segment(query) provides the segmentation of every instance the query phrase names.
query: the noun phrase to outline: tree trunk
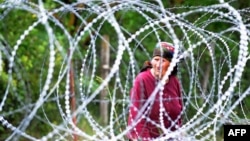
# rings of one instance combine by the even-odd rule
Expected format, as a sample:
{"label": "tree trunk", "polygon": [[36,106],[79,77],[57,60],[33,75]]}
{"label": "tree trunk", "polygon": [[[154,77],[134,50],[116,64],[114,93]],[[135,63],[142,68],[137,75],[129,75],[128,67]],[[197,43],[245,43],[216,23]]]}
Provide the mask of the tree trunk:
{"label": "tree trunk", "polygon": [[[109,64],[110,54],[109,41],[109,37],[106,35],[104,35],[104,40],[102,41],[101,50],[101,75],[102,79],[105,79],[109,72]],[[108,104],[109,104],[106,98],[108,94],[108,93],[107,89],[103,89],[101,92],[100,99],[100,113],[102,118],[100,119],[102,120],[101,122],[105,125],[107,125],[108,121]]]}
{"label": "tree trunk", "polygon": [[[71,107],[72,113],[74,113],[76,109],[76,102],[75,91],[74,78],[73,65],[71,61],[70,72],[70,92],[71,96],[70,97]],[[75,114],[72,118],[72,120],[75,126],[77,126],[77,123],[76,116]],[[74,141],[77,141],[78,139],[78,138],[77,134],[73,134]]]}
{"label": "tree trunk", "polygon": [[[210,62],[206,62],[204,75],[202,84],[203,92],[203,96],[205,96],[204,99],[207,95],[205,94],[208,92],[207,89],[209,82],[210,75],[211,69],[212,67]],[[211,42],[210,44],[213,54],[214,52],[214,46],[215,46],[213,42]]]}

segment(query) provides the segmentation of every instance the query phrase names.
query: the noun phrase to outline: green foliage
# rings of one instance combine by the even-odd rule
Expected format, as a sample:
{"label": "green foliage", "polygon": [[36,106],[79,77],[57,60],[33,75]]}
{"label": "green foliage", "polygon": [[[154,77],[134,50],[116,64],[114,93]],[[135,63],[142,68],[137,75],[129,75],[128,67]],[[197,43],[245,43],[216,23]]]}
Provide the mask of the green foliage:
{"label": "green foliage", "polygon": [[[15,66],[13,69],[12,80],[8,81],[9,76],[8,72],[9,58],[1,52],[3,62],[0,71],[0,92],[2,95],[6,93],[7,85],[10,84],[11,88],[8,92],[8,97],[3,108],[2,116],[15,126],[19,125],[22,120],[32,109],[37,100],[47,78],[49,62],[50,50],[48,42],[49,38],[46,30],[42,24],[37,24],[22,41],[17,50],[14,62]],[[10,54],[20,38],[38,18],[36,14],[20,9],[11,9],[7,15],[0,21],[0,31],[4,41],[9,45],[5,46]],[[31,122],[30,126],[27,130],[27,133],[35,137],[40,137],[45,135],[54,129],[47,126],[47,124],[57,124],[63,121],[62,117],[54,115],[60,115],[59,108],[65,109],[65,101],[64,97],[66,78],[63,78],[58,87],[58,93],[60,97],[57,101],[50,99],[38,111],[36,119]],[[110,36],[111,52],[111,65],[117,56],[118,44],[118,34],[112,25],[106,20],[101,19],[93,24],[93,29],[91,29],[83,35],[80,41],[76,52],[73,57],[73,62],[75,77],[78,77],[79,71],[82,67],[82,60],[86,52],[86,45],[90,44],[90,36],[96,36],[95,44],[100,46],[103,34]],[[213,39],[214,43],[215,60],[219,65],[216,69],[221,71],[220,77],[225,76],[229,70],[229,64],[226,59],[232,58],[231,62],[234,64],[238,61],[239,50],[236,43],[226,39],[231,39],[235,41],[239,41],[239,33],[233,32],[224,32],[222,39],[227,40],[230,50],[224,47],[223,42],[217,39]],[[129,45],[135,58],[137,74],[145,60],[150,60],[151,54],[141,53],[145,50],[150,53],[152,52],[158,39],[155,37],[155,33],[152,33],[152,26],[138,35]],[[179,69],[183,86],[185,92],[191,91],[191,96],[195,97],[186,109],[186,123],[191,118],[204,103],[205,99],[200,98],[201,96],[198,83],[190,84],[191,63],[189,60],[184,62]],[[193,23],[198,28],[193,30],[209,30],[216,34],[233,26],[232,23],[221,22],[221,18],[217,15],[206,12],[202,13],[194,13],[186,17],[185,24],[192,26]],[[131,35],[148,25],[149,21],[135,10],[125,9],[114,13],[121,30],[127,40]],[[53,29],[57,45],[55,45],[55,65],[50,89],[57,83],[60,72],[65,66],[62,65],[70,47],[64,30],[49,20],[49,24]],[[195,60],[194,64],[199,67],[195,70],[196,79],[202,81],[206,68],[211,62],[210,52],[206,44],[202,44],[193,50]],[[101,73],[99,56],[97,56],[97,60],[96,64],[98,68],[93,81],[90,94],[86,92],[90,83],[90,75],[93,68],[89,68],[83,78],[83,92],[79,91],[79,82],[75,82],[76,88],[77,102],[81,103],[79,94],[83,93],[88,96],[99,87],[104,78],[99,77]],[[73,24],[69,24],[72,16],[68,10],[61,13],[53,15],[64,26],[65,30],[73,35],[78,35],[85,28],[86,24],[82,24],[78,18]],[[164,1],[163,4],[174,12],[187,11],[195,6],[204,6],[214,4],[218,2],[217,0],[201,1],[199,2],[190,0],[181,2],[176,0],[170,5],[170,1]],[[129,77],[129,89],[132,84],[132,75],[126,76],[132,69],[127,67],[130,59],[130,55],[126,50],[122,57],[122,61],[120,65],[119,73],[121,80],[121,84],[125,84],[126,77]],[[250,117],[248,108],[250,104],[249,98],[245,100],[233,110],[239,117],[230,117],[237,122],[242,118]],[[235,92],[234,97],[236,98],[241,94],[249,87],[250,69],[244,69],[242,78]],[[92,102],[86,107],[90,114],[97,122],[101,121],[98,102]],[[95,133],[89,124],[84,115],[80,115],[78,123],[80,129],[89,134]],[[159,36],[160,40],[171,41],[171,35],[167,34],[168,28],[162,23],[155,31]],[[184,50],[190,47],[186,41],[184,34],[181,28],[171,20],[174,31],[183,43]],[[76,11],[88,22],[92,22],[98,15],[84,11]],[[201,39],[191,29],[186,32],[191,44],[194,44]],[[107,87],[108,95],[106,99],[111,100],[113,95],[116,80],[112,80]],[[50,11],[62,5],[53,1],[44,1],[44,7]],[[249,7],[250,2],[242,0],[230,2],[232,5],[238,8]],[[5,127],[0,126],[1,141],[5,139],[13,132]],[[119,133],[125,125],[122,120],[115,123],[116,127],[116,133]],[[116,104],[115,115],[116,119],[122,111],[122,104]],[[224,85],[222,92],[226,91],[230,84],[231,78]],[[144,13],[150,15],[149,19],[153,21],[157,20],[154,14]],[[208,80],[212,82],[212,77],[216,72],[210,71]],[[203,31],[203,37],[207,39],[212,35]],[[120,91],[116,90],[117,98],[123,98]],[[216,85],[213,92],[218,94],[218,89]],[[98,55],[100,54],[100,47],[96,47]],[[211,129],[208,129],[204,134],[208,134]],[[149,0],[148,3],[158,3]],[[209,21],[214,18],[219,17],[214,21]],[[87,65],[92,66],[90,60]],[[17,109],[24,109],[21,111],[14,111]],[[224,78],[218,78],[219,83],[220,81]],[[178,8],[179,5],[186,8]],[[230,53],[230,56],[222,56]],[[206,106],[204,110],[210,110]],[[87,59],[94,59],[88,56]],[[99,97],[93,100],[98,101]],[[5,12],[1,8],[1,13]],[[250,66],[249,61],[246,66]],[[39,119],[49,119],[45,121]],[[38,2],[34,0],[29,2]],[[3,46],[0,47],[2,52]],[[3,97],[0,97],[1,102]],[[16,114],[9,114],[13,112]],[[57,102],[60,103],[62,107]]]}
{"label": "green foliage", "polygon": [[216,0],[210,0],[199,2],[198,2],[194,0],[183,0],[183,5],[190,6],[206,6],[216,4],[218,4],[218,1]]}

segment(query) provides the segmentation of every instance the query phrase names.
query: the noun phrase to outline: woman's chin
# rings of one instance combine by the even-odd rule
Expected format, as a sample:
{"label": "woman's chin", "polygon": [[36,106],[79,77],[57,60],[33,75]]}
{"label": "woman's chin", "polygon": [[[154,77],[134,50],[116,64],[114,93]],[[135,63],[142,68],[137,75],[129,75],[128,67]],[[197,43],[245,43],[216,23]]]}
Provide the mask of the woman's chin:
{"label": "woman's chin", "polygon": [[156,73],[155,76],[156,79],[160,79],[160,74],[158,73]]}

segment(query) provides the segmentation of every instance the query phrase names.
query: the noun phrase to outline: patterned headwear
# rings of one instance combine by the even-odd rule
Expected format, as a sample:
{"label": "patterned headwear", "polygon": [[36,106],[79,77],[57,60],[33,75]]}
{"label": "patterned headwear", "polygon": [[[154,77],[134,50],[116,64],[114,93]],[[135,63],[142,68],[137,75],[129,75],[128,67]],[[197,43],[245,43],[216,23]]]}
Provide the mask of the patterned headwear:
{"label": "patterned headwear", "polygon": [[174,52],[174,47],[171,43],[165,42],[160,42],[156,45],[156,49],[155,47],[153,54],[153,57],[158,56],[162,57],[170,61],[172,60]]}

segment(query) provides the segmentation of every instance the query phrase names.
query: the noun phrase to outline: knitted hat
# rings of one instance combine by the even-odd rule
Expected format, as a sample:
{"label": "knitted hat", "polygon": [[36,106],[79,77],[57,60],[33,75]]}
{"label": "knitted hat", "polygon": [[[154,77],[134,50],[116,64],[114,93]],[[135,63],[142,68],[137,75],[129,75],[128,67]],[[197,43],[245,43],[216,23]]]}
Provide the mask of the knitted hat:
{"label": "knitted hat", "polygon": [[162,57],[170,61],[172,60],[174,52],[174,47],[171,43],[165,42],[160,42],[156,45],[156,49],[155,47],[153,54],[153,57],[158,56]]}

